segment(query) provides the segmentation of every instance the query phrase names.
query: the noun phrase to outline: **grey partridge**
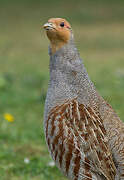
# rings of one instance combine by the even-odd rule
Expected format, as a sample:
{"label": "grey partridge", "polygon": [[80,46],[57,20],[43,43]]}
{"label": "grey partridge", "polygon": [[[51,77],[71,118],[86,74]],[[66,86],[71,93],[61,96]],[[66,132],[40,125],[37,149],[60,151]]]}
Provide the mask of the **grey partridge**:
{"label": "grey partridge", "polygon": [[44,122],[44,128],[47,144],[51,155],[57,166],[69,179],[74,180],[124,180],[124,123],[119,118],[109,104],[99,95],[89,77],[83,63],[75,46],[72,30],[70,24],[65,19],[59,18],[52,18],[43,26],[50,41],[49,53],[50,57],[50,79],[47,94],[45,105]]}

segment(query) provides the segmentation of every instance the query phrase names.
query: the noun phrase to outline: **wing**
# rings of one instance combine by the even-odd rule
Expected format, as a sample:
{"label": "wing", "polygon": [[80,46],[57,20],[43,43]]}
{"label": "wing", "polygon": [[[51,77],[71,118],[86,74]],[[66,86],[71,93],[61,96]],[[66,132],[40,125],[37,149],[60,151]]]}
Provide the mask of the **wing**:
{"label": "wing", "polygon": [[[114,180],[115,175],[116,173],[116,169],[113,161],[111,152],[108,145],[108,141],[102,119],[100,117],[91,107],[87,107],[82,104],[78,103],[77,99],[73,99],[66,102],[60,106],[53,108],[50,114],[47,122],[46,135],[48,143],[49,148],[53,155],[52,156],[56,162],[58,157],[58,160],[60,169],[64,168],[63,171],[67,176],[73,170],[73,174],[77,177],[82,176],[82,178],[92,179],[96,179],[95,177],[101,177],[97,179],[101,179]],[[52,135],[54,140],[49,141]],[[72,164],[74,160],[75,165]],[[56,150],[55,152],[54,154],[54,150]]]}
{"label": "wing", "polygon": [[111,152],[108,146],[108,141],[102,119],[100,117],[91,107],[86,107],[82,104],[79,104],[76,99],[75,99],[68,103],[69,104],[67,121],[69,121],[70,119],[71,125],[71,130],[74,136],[76,144],[75,144],[77,149],[85,156],[84,168],[85,166],[86,170],[84,171],[88,172],[88,170],[91,170],[98,173],[99,175],[103,175],[106,179],[111,180],[115,179],[114,178],[116,173],[116,169],[113,161]]}

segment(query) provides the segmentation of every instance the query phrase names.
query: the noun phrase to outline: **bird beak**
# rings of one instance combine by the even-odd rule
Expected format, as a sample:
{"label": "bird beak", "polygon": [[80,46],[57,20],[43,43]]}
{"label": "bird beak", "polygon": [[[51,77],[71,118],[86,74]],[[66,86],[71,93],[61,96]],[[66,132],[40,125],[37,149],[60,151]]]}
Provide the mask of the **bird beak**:
{"label": "bird beak", "polygon": [[43,26],[44,29],[46,30],[50,30],[55,28],[53,24],[48,22],[49,23],[45,23]]}

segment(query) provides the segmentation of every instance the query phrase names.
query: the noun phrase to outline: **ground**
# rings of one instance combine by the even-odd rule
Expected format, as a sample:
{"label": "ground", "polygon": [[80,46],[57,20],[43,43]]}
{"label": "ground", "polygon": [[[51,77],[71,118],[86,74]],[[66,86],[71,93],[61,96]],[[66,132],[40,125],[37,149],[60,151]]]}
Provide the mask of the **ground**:
{"label": "ground", "polygon": [[[65,1],[67,0],[59,1],[55,0],[51,1],[32,1],[11,1],[5,0],[7,1],[0,1],[0,125],[0,180],[67,180],[51,162],[52,161],[49,155],[45,141],[43,130],[43,119],[44,103],[49,77],[48,66],[49,60],[47,47],[49,43],[41,26],[51,17],[65,17],[72,25],[75,36],[75,41],[88,72],[97,89],[100,93],[114,108],[122,120],[124,120],[124,112],[123,114],[124,101],[124,38],[123,34],[124,30],[124,25],[123,21],[124,17],[124,1],[100,1],[96,0],[92,1],[89,0],[85,1]],[[13,121],[9,121],[4,117],[7,112],[14,118]]]}

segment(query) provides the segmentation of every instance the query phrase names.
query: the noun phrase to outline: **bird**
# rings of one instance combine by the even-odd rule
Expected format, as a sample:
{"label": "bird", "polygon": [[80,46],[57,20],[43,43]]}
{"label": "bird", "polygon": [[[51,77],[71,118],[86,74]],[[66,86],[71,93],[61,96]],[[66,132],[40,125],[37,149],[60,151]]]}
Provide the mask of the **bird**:
{"label": "bird", "polygon": [[74,37],[71,25],[66,19],[60,18],[50,18],[43,26],[43,27],[50,42],[49,49],[50,62],[49,63],[49,70],[50,76],[46,98],[45,102],[44,117],[44,131],[47,144],[50,153],[56,165],[67,178],[71,180],[124,180],[124,124],[112,108],[97,91],[93,82],[91,81],[86,69],[75,44]]}

